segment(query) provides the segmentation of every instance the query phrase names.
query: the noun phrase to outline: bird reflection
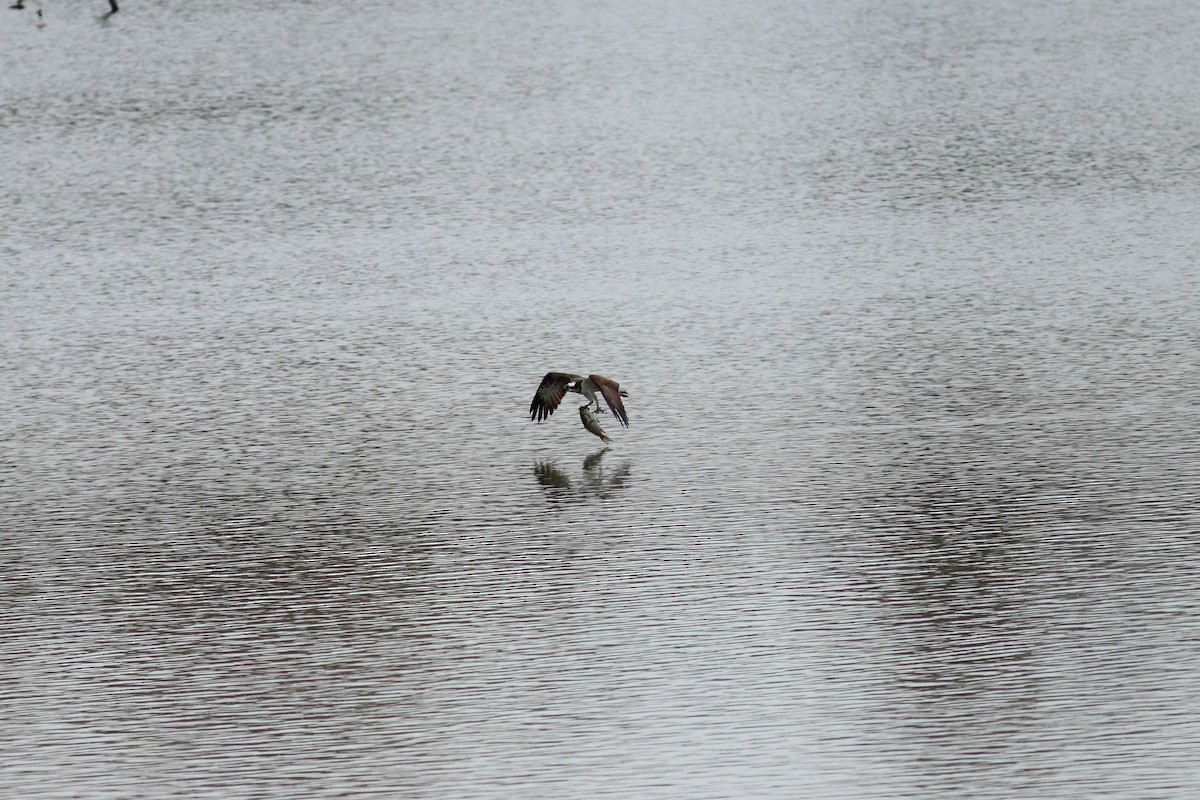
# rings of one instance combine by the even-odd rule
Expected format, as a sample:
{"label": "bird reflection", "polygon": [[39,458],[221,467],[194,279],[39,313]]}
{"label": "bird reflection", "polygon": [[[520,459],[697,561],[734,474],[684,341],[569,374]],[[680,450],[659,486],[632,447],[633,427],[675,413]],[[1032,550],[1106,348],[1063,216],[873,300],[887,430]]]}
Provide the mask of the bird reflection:
{"label": "bird reflection", "polygon": [[560,468],[553,461],[540,461],[534,465],[534,474],[539,484],[549,490],[548,499],[558,500],[568,498],[582,500],[591,497],[608,498],[614,490],[625,486],[631,471],[630,462],[626,461],[612,469],[608,468],[601,462],[612,449],[606,446],[583,459],[582,476],[575,482]]}
{"label": "bird reflection", "polygon": [[548,488],[567,489],[571,489],[571,484],[570,480],[566,474],[551,462],[544,461],[535,464],[534,469],[535,476],[541,485]]}
{"label": "bird reflection", "polygon": [[604,447],[584,459],[583,466],[584,472],[592,472],[596,470],[601,466],[602,458],[612,449],[608,447]]}

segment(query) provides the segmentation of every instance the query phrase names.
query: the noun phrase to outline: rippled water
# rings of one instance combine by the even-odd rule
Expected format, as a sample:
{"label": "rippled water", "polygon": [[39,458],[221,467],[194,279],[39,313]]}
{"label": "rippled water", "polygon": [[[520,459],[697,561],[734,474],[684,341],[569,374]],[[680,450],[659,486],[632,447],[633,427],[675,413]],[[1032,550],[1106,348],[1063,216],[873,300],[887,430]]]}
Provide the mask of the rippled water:
{"label": "rippled water", "polygon": [[[1190,4],[1068,3],[633,4],[130,3],[105,20],[103,3],[0,16],[0,155],[6,233],[0,240],[0,594],[0,795],[15,797],[428,797],[1191,798],[1200,784],[1200,556],[1197,552],[1200,284],[1195,272],[1200,163],[1197,25]],[[581,428],[571,404],[539,426],[525,412],[545,370],[603,371],[629,391],[630,429],[600,419],[617,441],[607,450]]]}

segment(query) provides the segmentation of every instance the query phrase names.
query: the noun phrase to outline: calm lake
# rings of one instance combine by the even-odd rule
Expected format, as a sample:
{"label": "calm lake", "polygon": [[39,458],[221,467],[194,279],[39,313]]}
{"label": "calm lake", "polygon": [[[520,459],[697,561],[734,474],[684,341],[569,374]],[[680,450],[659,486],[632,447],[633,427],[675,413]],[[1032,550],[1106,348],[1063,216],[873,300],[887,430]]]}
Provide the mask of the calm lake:
{"label": "calm lake", "polygon": [[[7,798],[808,798],[812,800],[1184,800],[1200,792],[1200,542],[1200,20],[1192,3],[889,0],[750,2],[198,2],[46,3],[0,12],[0,796]],[[628,429],[601,413],[610,448],[581,427],[574,394],[544,423],[527,418],[534,390],[547,370],[607,374],[627,389]]]}

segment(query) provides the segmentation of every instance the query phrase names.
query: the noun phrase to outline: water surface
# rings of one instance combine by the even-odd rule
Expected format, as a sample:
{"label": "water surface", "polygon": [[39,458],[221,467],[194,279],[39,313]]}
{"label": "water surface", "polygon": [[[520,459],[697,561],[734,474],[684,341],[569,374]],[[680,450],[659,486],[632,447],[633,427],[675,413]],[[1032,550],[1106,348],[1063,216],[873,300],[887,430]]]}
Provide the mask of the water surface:
{"label": "water surface", "polygon": [[[0,161],[6,196],[0,304],[0,516],[1,783],[13,797],[434,797],[1187,798],[1200,782],[1198,480],[1197,96],[1194,16],[1184,4],[911,3],[524,6],[519,4],[128,4],[106,20],[97,7],[45,7],[46,28],[16,10],[0,21]],[[610,374],[630,392],[628,430],[603,417],[611,449],[583,431],[571,403],[539,426],[525,416],[532,390],[548,368]]]}

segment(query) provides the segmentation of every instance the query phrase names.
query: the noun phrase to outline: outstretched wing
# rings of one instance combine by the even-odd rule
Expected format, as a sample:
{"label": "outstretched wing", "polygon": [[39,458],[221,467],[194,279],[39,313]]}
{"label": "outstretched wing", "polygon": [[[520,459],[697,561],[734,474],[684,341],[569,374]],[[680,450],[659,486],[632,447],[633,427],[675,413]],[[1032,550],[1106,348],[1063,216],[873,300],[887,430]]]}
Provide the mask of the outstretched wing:
{"label": "outstretched wing", "polygon": [[622,393],[617,382],[602,375],[593,374],[588,377],[599,389],[611,411],[617,418],[623,426],[628,427],[628,417],[622,402]]}
{"label": "outstretched wing", "polygon": [[539,422],[549,417],[561,402],[570,386],[582,380],[581,376],[557,372],[548,372],[542,380],[530,405],[530,419]]}

